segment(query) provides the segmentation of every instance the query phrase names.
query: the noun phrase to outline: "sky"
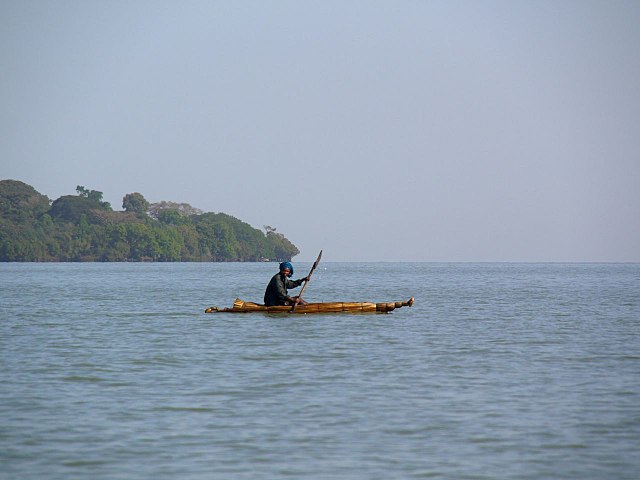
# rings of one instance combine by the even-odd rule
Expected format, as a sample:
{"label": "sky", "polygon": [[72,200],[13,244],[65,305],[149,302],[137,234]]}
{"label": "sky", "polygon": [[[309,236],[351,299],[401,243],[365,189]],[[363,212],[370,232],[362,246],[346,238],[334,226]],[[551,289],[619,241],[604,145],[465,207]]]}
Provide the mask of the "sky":
{"label": "sky", "polygon": [[139,192],[149,201],[185,202],[204,211],[228,213],[259,229],[268,224],[291,240],[301,252],[294,260],[313,261],[321,248],[325,261],[495,262],[640,262],[640,2],[631,0],[447,1],[326,1],[0,0],[0,179],[21,180],[52,199],[75,193],[77,184],[101,192],[117,211],[125,194]]}

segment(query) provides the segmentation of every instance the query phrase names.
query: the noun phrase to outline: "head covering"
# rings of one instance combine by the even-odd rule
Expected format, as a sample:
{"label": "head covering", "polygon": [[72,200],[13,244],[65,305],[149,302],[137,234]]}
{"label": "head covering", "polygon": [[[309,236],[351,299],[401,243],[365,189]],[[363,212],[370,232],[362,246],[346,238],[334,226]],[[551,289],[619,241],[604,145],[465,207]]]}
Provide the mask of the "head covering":
{"label": "head covering", "polygon": [[280,271],[283,271],[285,269],[289,269],[290,273],[289,276],[292,276],[294,272],[294,271],[293,267],[291,263],[287,261],[288,262],[283,262],[279,264]]}

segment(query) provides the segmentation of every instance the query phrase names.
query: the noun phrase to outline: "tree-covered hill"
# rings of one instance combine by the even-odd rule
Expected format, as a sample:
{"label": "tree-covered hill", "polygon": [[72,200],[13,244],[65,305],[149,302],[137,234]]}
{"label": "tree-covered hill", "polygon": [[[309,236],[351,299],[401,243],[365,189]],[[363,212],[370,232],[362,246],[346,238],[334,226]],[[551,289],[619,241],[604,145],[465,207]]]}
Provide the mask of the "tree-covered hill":
{"label": "tree-covered hill", "polygon": [[103,193],[80,186],[76,188],[77,195],[65,195],[52,202],[28,184],[14,180],[0,180],[0,261],[259,261],[267,259],[274,261],[289,260],[300,252],[284,235],[269,226],[263,232],[238,219],[223,213],[205,213],[189,205],[166,201],[151,204],[139,193],[129,193],[123,199],[123,211],[113,211],[110,204],[102,199]]}

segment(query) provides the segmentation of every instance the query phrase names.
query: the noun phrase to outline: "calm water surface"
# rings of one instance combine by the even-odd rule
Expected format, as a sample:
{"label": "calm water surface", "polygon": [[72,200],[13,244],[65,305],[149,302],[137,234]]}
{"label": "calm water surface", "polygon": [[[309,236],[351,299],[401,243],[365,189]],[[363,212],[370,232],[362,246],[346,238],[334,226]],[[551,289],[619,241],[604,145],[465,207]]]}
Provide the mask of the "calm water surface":
{"label": "calm water surface", "polygon": [[[230,306],[236,297],[261,302],[264,287],[277,268],[274,264],[0,264],[0,478],[5,479],[414,479],[638,479],[640,463],[640,264],[457,264],[321,263],[306,291],[307,301],[397,301],[415,297],[416,305],[387,314],[291,316],[203,314],[206,306]],[[311,265],[298,262],[295,278],[305,275]]]}

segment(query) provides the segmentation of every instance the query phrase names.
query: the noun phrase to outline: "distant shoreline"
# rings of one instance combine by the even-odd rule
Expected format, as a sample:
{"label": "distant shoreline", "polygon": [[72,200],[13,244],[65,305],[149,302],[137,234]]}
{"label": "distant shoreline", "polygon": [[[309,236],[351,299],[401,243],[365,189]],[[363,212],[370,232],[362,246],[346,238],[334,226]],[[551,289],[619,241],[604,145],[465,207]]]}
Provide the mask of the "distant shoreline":
{"label": "distant shoreline", "polygon": [[165,201],[151,204],[137,191],[123,197],[123,211],[114,211],[109,203],[102,200],[103,192],[76,186],[77,195],[65,195],[53,201],[24,182],[13,180],[0,180],[0,262],[254,262],[290,260],[299,253],[298,248],[272,226],[264,226],[264,232],[228,214],[204,212],[189,205]]}

